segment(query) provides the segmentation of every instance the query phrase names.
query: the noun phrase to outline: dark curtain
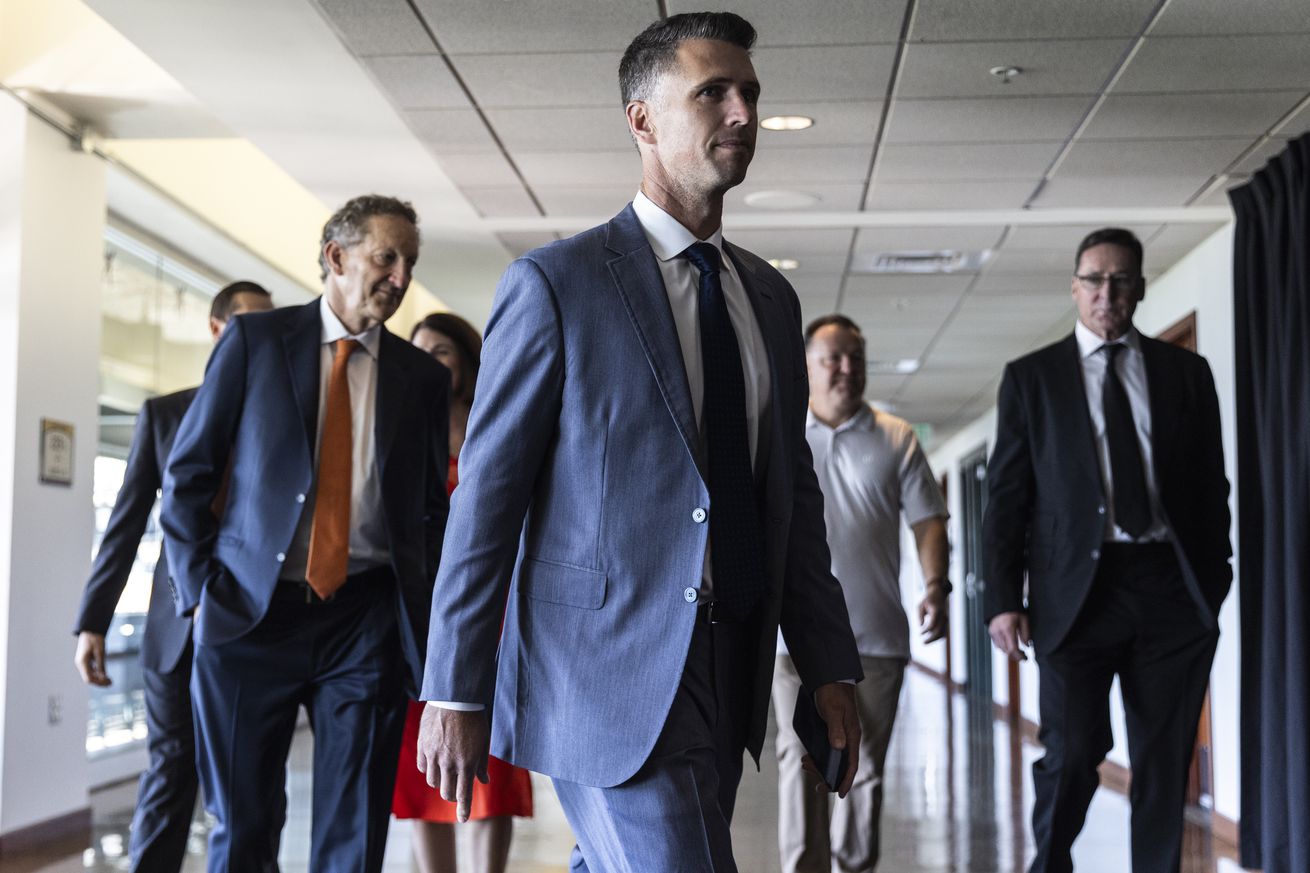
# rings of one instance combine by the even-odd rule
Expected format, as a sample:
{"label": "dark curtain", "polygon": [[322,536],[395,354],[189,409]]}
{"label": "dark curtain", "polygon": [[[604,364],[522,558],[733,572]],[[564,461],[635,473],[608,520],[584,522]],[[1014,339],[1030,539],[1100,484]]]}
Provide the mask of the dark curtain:
{"label": "dark curtain", "polygon": [[1245,185],[1229,193],[1235,213],[1234,272],[1241,648],[1241,864],[1271,873],[1310,872],[1310,351],[1310,137],[1296,139]]}

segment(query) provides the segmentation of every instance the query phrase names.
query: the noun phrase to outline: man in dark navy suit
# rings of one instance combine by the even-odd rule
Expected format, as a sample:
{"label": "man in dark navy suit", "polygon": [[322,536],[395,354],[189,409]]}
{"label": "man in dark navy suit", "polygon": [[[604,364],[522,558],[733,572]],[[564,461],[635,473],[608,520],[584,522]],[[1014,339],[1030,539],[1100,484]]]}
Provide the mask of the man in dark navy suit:
{"label": "man in dark navy suit", "polygon": [[[402,302],[419,252],[417,217],[409,203],[370,194],[349,201],[324,225],[320,255],[324,295],[314,303],[238,318],[216,348],[202,385],[177,434],[165,474],[161,515],[179,614],[196,613],[193,697],[199,735],[198,764],[207,808],[217,821],[209,840],[209,871],[273,870],[282,777],[300,706],[305,706],[315,736],[310,867],[316,873],[365,873],[381,869],[406,702],[417,695],[424,656],[431,597],[447,510],[449,371],[383,327]],[[225,508],[219,520],[210,508],[226,482]]]}
{"label": "man in dark navy suit", "polygon": [[996,441],[988,468],[988,503],[983,522],[984,607],[993,644],[1015,661],[1027,658],[1021,647],[1032,643],[1040,671],[1040,738],[1046,753],[1034,766],[1034,835],[1037,851],[1030,873],[1067,873],[1073,869],[1070,850],[1098,784],[1097,766],[1113,746],[1108,698],[1116,674],[1121,683],[1132,772],[1132,873],[1178,873],[1188,768],[1218,636],[1217,614],[1232,582],[1228,497],[1216,391],[1209,367],[1201,356],[1139,334],[1131,320],[1145,293],[1141,242],[1128,230],[1106,227],[1085,237],[1077,250],[1071,292],[1079,316],[1071,336],[1008,364],[999,392]]}
{"label": "man in dark navy suit", "polygon": [[[176,615],[168,585],[167,563],[162,550],[155,567],[147,620],[141,646],[150,764],[142,776],[128,847],[133,873],[175,873],[181,868],[197,792],[194,734],[189,686],[191,675],[191,621]],[[111,685],[105,662],[105,635],[131,570],[163,478],[163,469],[178,427],[198,389],[192,388],[146,400],[140,411],[124,477],[86,587],[74,629],[78,636],[75,663],[85,683],[101,686]],[[269,292],[255,282],[237,281],[218,291],[210,307],[209,324],[215,343],[233,316],[273,308]]]}

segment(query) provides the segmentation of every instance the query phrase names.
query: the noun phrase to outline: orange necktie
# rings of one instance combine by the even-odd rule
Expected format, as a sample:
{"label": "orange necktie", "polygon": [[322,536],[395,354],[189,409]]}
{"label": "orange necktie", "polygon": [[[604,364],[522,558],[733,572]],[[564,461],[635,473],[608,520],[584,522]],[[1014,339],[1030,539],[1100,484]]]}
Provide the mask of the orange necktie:
{"label": "orange necktie", "polygon": [[348,364],[351,354],[361,346],[355,339],[336,340],[335,356],[329,381],[320,444],[317,483],[306,573],[307,583],[320,598],[327,599],[345,583],[348,571],[350,515],[352,484],[352,413],[348,374]]}

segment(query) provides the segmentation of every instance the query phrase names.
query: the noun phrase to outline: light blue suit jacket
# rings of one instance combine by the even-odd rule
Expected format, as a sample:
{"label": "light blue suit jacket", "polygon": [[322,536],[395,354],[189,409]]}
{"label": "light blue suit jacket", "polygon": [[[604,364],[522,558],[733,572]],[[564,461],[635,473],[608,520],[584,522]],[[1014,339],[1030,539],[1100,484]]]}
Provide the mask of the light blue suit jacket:
{"label": "light blue suit jacket", "polygon": [[[478,384],[434,595],[422,699],[479,702],[494,708],[492,752],[521,766],[580,784],[610,786],[627,780],[648,758],[678,688],[698,607],[688,599],[701,585],[708,527],[693,510],[710,507],[701,443],[673,316],[654,254],[630,206],[609,223],[529,253],[511,264],[500,283],[486,333]],[[810,686],[862,676],[841,589],[831,575],[820,496],[804,431],[808,389],[796,294],[780,274],[756,256],[725,244],[741,275],[767,347],[772,388],[770,407],[761,413],[757,468],[764,495],[767,589],[752,692],[748,747],[757,758],[762,745],[779,621],[801,676]]]}

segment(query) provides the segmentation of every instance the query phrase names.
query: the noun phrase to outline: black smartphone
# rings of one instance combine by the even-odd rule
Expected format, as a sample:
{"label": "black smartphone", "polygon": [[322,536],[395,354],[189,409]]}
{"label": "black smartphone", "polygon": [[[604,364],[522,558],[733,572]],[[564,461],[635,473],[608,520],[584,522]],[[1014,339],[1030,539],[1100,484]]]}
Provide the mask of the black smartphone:
{"label": "black smartphone", "polygon": [[828,727],[821,717],[814,702],[813,694],[806,687],[801,687],[795,705],[793,720],[793,727],[820,774],[829,792],[836,791],[848,767],[849,754],[847,749],[836,750],[828,742]]}

